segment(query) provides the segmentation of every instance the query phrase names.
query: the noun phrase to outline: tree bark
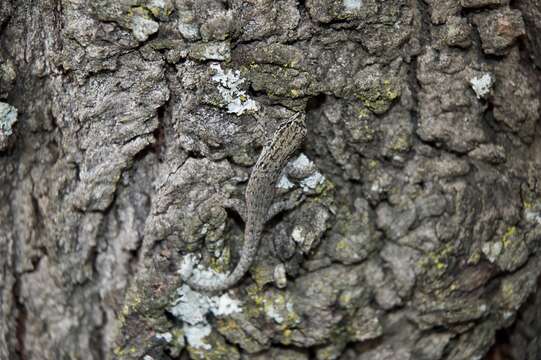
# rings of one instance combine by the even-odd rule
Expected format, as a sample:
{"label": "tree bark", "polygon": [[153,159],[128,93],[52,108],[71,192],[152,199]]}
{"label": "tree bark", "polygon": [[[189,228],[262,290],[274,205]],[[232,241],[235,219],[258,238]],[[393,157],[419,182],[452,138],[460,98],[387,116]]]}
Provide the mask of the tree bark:
{"label": "tree bark", "polygon": [[[541,2],[497,0],[133,0],[61,1],[0,0],[0,359],[392,359],[431,360],[488,359],[501,351],[494,343],[503,343],[510,359],[539,359],[538,319],[541,227],[541,134],[539,127],[541,88]],[[255,263],[240,283],[228,292],[214,294],[196,293],[182,282],[182,269],[195,254],[202,272],[227,272],[236,265],[244,226],[241,218],[222,206],[222,197],[243,199],[245,186],[262,146],[284,120],[296,112],[305,113],[308,135],[300,152],[288,164],[276,189],[278,199],[303,192],[301,204],[267,223]]]}

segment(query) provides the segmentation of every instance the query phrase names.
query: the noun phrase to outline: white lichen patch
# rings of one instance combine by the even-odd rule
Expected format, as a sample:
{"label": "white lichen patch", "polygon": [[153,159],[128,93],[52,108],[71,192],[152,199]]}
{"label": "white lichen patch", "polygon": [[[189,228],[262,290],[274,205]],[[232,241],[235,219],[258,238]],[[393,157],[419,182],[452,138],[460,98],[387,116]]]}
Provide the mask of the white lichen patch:
{"label": "white lichen patch", "polygon": [[132,19],[132,31],[137,40],[141,42],[146,41],[150,35],[155,33],[159,30],[159,25],[156,21],[152,20],[140,15],[134,15]]}
{"label": "white lichen patch", "polygon": [[499,240],[494,242],[489,242],[485,243],[482,247],[482,251],[491,263],[493,263],[496,261],[502,250],[502,244]]}
{"label": "white lichen patch", "polygon": [[375,182],[371,185],[370,190],[370,191],[376,193],[380,193],[382,190],[380,186],[379,187],[379,183]]}
{"label": "white lichen patch", "polygon": [[206,343],[206,337],[211,334],[211,326],[208,324],[199,324],[191,326],[184,326],[184,330],[187,342],[191,347],[199,349],[210,350],[211,348],[210,344]]}
{"label": "white lichen patch", "polygon": [[514,316],[515,313],[510,311],[507,311],[503,312],[503,317],[506,321],[507,320]]}
{"label": "white lichen patch", "polygon": [[488,310],[488,306],[486,304],[482,304],[480,305],[479,306],[479,312],[484,314]]}
{"label": "white lichen patch", "polygon": [[13,134],[13,126],[17,120],[17,109],[9,104],[0,101],[0,135],[8,136]]}
{"label": "white lichen patch", "polygon": [[220,64],[212,64],[211,67],[215,72],[215,76],[212,76],[212,80],[218,83],[217,89],[225,102],[229,113],[233,113],[239,116],[247,112],[255,112],[259,110],[259,104],[249,97],[243,89],[242,91],[240,87],[245,80],[246,79],[241,78],[239,70],[234,70],[228,69],[225,71],[221,68]]}
{"label": "white lichen patch", "polygon": [[291,166],[296,169],[303,172],[311,172],[315,170],[315,165],[305,154],[301,153],[296,159],[291,162]]}
{"label": "white lichen patch", "polygon": [[525,211],[525,217],[527,221],[531,222],[535,222],[539,224],[541,224],[541,215],[539,212],[529,211]]}
{"label": "white lichen patch", "polygon": [[181,278],[185,279],[189,278],[194,270],[195,265],[197,265],[197,259],[193,254],[189,254],[185,256],[184,256],[181,262],[179,270],[177,272],[181,277]]}
{"label": "white lichen patch", "polygon": [[181,288],[177,289],[177,293],[179,296],[175,301],[173,306],[170,310],[172,315],[182,320],[186,324],[191,325],[195,325],[199,323],[206,323],[205,315],[209,312],[210,306],[208,297],[201,294],[190,289],[187,285],[183,285]]}
{"label": "white lichen patch", "polygon": [[277,323],[281,325],[284,321],[285,320],[281,313],[275,308],[274,304],[272,304],[267,307],[267,315]]}
{"label": "white lichen patch", "polygon": [[476,94],[477,98],[479,99],[484,97],[489,93],[492,86],[493,82],[491,75],[489,73],[485,73],[480,77],[475,77],[470,80],[470,85],[471,83],[472,88]]}
{"label": "white lichen patch", "polygon": [[300,227],[301,226],[296,226],[293,230],[291,236],[294,241],[301,246],[302,246],[305,240],[305,233],[304,228]]}
{"label": "white lichen patch", "polygon": [[273,278],[275,283],[277,287],[281,289],[286,287],[287,286],[287,282],[286,269],[284,264],[282,263],[278,263],[275,267],[273,271]]}
{"label": "white lichen patch", "polygon": [[355,11],[359,10],[362,6],[363,5],[363,1],[361,0],[343,0],[343,5],[346,11]]}
{"label": "white lichen patch", "polygon": [[169,343],[172,341],[173,337],[173,335],[169,332],[165,332],[167,333],[159,333],[154,336],[159,340],[163,340],[167,343]]}
{"label": "white lichen patch", "polygon": [[148,4],[149,9],[151,7],[164,8],[165,6],[165,1],[163,0],[151,0]]}
{"label": "white lichen patch", "polygon": [[[211,327],[206,318],[207,314],[212,314],[215,316],[224,316],[242,312],[241,302],[232,298],[227,294],[216,296],[210,296],[193,290],[187,285],[183,285],[176,290],[178,296],[169,310],[171,314],[183,322],[183,328],[188,344],[195,348],[210,350],[210,345],[206,342],[206,338],[211,332]],[[212,271],[199,268],[194,268],[195,260],[195,256],[189,255],[184,258],[178,273],[184,278],[187,276],[195,276],[196,281],[203,279],[214,278],[217,276],[226,276],[223,274],[218,274]]]}
{"label": "white lichen patch", "polygon": [[286,175],[283,175],[279,180],[276,186],[280,189],[288,190],[294,187],[294,184],[290,181]]}
{"label": "white lichen patch", "polygon": [[229,315],[235,313],[239,313],[241,310],[240,302],[232,298],[228,294],[224,294],[220,296],[210,297],[210,311],[216,316]]}
{"label": "white lichen patch", "polygon": [[268,318],[273,320],[276,324],[283,324],[291,321],[297,317],[291,317],[291,315],[295,314],[293,305],[287,298],[284,293],[280,293],[275,296],[265,297],[263,300],[263,306],[265,310],[265,313]]}
{"label": "white lichen patch", "polygon": [[143,360],[154,360],[154,359],[153,357],[149,355],[145,355],[143,358]]}
{"label": "white lichen patch", "polygon": [[322,184],[325,180],[325,178],[321,173],[317,172],[316,173],[302,180],[301,180],[300,184],[303,191],[307,192],[311,190],[315,190],[318,185]]}

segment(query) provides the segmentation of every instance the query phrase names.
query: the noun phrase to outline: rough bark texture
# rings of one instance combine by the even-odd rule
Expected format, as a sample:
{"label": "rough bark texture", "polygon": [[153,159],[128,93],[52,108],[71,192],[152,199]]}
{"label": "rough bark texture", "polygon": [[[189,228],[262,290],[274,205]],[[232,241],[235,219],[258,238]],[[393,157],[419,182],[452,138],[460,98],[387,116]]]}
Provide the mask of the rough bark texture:
{"label": "rough bark texture", "polygon": [[[541,266],[541,134],[539,127],[541,88],[541,2],[537,0],[304,0],[0,0],[0,349],[0,359],[329,359],[392,360],[483,359],[501,332],[508,331],[508,341],[517,359],[539,359],[539,297],[534,295]],[[189,256],[201,253],[201,268],[224,272],[235,265],[242,240],[243,221],[220,206],[219,197],[241,198],[252,166],[268,136],[293,112],[306,112],[308,135],[301,154],[287,167],[277,192],[285,198],[301,190],[305,195],[301,205],[268,223],[256,263],[238,286],[225,294],[199,294],[184,286],[178,272]]]}

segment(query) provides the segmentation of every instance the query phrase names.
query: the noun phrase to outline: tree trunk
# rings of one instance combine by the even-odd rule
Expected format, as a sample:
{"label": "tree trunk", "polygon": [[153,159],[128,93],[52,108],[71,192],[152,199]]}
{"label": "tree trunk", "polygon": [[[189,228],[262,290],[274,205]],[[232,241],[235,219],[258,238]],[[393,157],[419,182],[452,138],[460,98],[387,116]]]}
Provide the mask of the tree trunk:
{"label": "tree trunk", "polygon": [[[539,297],[535,295],[541,270],[541,134],[539,127],[541,88],[541,0],[493,0],[125,0],[0,0],[0,359],[341,359],[382,360],[493,359],[505,352],[509,359],[538,359]],[[279,125],[296,112],[304,116],[308,133],[302,147],[285,168],[276,189],[276,200],[301,195],[297,205],[266,223],[257,256],[247,275],[229,291],[218,293],[195,292],[183,282],[185,268],[195,257],[200,273],[216,276],[235,267],[243,240],[243,218],[225,208],[221,198],[244,199],[247,180],[262,148]]]}

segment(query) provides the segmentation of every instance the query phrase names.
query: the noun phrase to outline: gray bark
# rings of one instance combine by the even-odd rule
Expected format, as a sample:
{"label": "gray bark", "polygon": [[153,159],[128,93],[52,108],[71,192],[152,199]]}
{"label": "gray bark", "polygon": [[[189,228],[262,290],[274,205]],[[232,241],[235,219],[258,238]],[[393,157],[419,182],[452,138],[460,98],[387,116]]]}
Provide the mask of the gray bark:
{"label": "gray bark", "polygon": [[[539,248],[541,237],[541,134],[539,127],[541,88],[540,0],[389,0],[137,0],[61,1],[0,0],[0,349],[0,359],[335,359],[452,360],[485,358],[498,334],[507,333],[509,352],[517,358],[539,359],[537,279],[541,271]],[[224,273],[236,265],[244,223],[216,200],[224,196],[240,199],[261,147],[278,125],[293,112],[306,112],[308,135],[301,153],[286,167],[277,193],[281,198],[304,192],[303,203],[267,224],[255,264],[237,287],[224,294],[198,294],[184,285],[179,272],[191,255],[201,256],[200,268]]]}

